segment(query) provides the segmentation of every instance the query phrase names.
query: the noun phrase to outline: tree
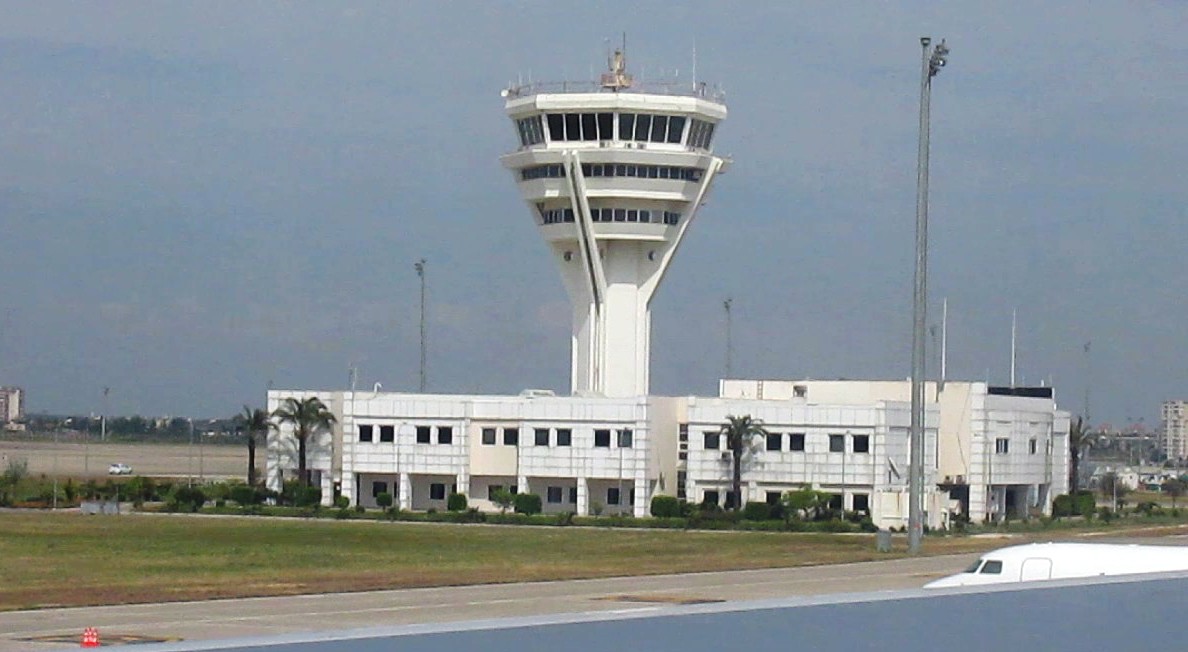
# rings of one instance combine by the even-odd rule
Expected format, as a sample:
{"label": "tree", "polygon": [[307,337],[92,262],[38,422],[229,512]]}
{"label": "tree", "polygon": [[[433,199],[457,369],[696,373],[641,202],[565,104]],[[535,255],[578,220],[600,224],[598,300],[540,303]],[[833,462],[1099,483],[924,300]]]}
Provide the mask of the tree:
{"label": "tree", "polygon": [[278,420],[278,427],[289,423],[293,428],[293,434],[298,443],[298,479],[302,487],[309,487],[309,475],[307,471],[307,451],[309,438],[330,428],[337,420],[325,405],[316,396],[300,400],[292,397],[286,399],[271,415]]}
{"label": "tree", "polygon": [[1079,415],[1070,425],[1069,440],[1070,462],[1069,479],[1070,483],[1069,492],[1074,494],[1079,488],[1079,469],[1080,457],[1083,450],[1092,447],[1094,439],[1090,433],[1088,425]]}
{"label": "tree", "polygon": [[1117,509],[1126,493],[1130,491],[1131,488],[1121,480],[1117,473],[1113,472],[1109,472],[1102,476],[1100,482],[1100,491],[1103,497],[1110,498],[1115,502],[1113,509]]}
{"label": "tree", "polygon": [[247,483],[249,487],[255,487],[257,482],[255,455],[258,441],[257,436],[266,436],[269,431],[275,427],[267,411],[263,409],[253,409],[245,405],[242,413],[235,417],[237,426],[243,430],[247,437],[248,457]]}
{"label": "tree", "polygon": [[491,499],[501,509],[501,513],[506,513],[507,509],[511,508],[515,499],[515,494],[504,488],[500,487],[492,492]]}
{"label": "tree", "polygon": [[719,434],[725,438],[727,447],[732,456],[732,487],[734,499],[732,507],[737,512],[741,508],[742,502],[741,482],[742,470],[742,460],[750,445],[756,437],[766,437],[768,433],[764,427],[761,420],[754,419],[749,415],[742,416],[727,416],[727,423],[722,425]]}
{"label": "tree", "polygon": [[1172,497],[1172,508],[1176,510],[1176,504],[1177,498],[1185,493],[1185,490],[1188,486],[1185,482],[1177,478],[1172,478],[1165,481],[1161,486],[1161,490]]}
{"label": "tree", "polygon": [[803,514],[807,521],[814,519],[829,505],[830,494],[809,489],[785,492],[781,497],[780,502],[783,509],[785,520],[790,521]]}

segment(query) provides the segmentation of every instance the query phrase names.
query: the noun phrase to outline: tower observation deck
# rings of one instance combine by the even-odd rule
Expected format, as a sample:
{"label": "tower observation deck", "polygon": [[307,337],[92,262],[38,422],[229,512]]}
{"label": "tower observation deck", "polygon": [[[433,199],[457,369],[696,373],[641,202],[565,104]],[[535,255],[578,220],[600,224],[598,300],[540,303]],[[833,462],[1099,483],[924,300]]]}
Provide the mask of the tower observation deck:
{"label": "tower observation deck", "polygon": [[505,89],[506,111],[518,130],[519,148],[500,159],[512,173],[539,231],[550,248],[573,306],[571,391],[576,394],[626,397],[647,395],[649,386],[650,303],[716,177],[725,169],[728,161],[713,154],[712,146],[717,127],[728,113],[721,94],[703,84],[638,84],[626,73],[623,53],[617,50],[599,82],[533,84]]}

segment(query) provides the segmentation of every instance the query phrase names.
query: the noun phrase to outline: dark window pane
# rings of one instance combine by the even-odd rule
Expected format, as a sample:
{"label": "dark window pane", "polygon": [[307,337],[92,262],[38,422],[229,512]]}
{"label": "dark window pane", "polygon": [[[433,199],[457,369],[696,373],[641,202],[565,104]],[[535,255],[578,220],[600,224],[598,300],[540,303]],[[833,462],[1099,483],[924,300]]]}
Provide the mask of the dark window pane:
{"label": "dark window pane", "polygon": [[561,503],[563,495],[563,487],[551,486],[547,490],[547,502],[554,504]]}
{"label": "dark window pane", "polygon": [[606,429],[599,429],[594,431],[595,439],[594,447],[610,447],[610,430]]}
{"label": "dark window pane", "polygon": [[681,138],[685,122],[685,118],[681,116],[670,116],[666,143],[677,144],[681,142]]}
{"label": "dark window pane", "polygon": [[373,499],[382,493],[387,493],[387,482],[377,481],[372,483],[372,495]]}
{"label": "dark window pane", "polygon": [[440,426],[438,429],[438,444],[452,444],[452,426]]}
{"label": "dark window pane", "polygon": [[564,114],[566,134],[564,140],[571,141],[580,140],[581,136],[580,125],[580,118],[579,114],[573,113]]}
{"label": "dark window pane", "polygon": [[835,495],[830,496],[828,503],[829,509],[834,510],[843,510],[843,499],[842,495]]}
{"label": "dark window pane", "polygon": [[708,490],[703,493],[703,503],[713,504],[717,505],[720,501],[720,495],[718,491],[714,490]]}
{"label": "dark window pane", "polygon": [[569,498],[568,502],[572,504],[576,504],[577,500],[577,487],[569,487]]}
{"label": "dark window pane", "polygon": [[537,446],[548,446],[550,437],[549,438],[550,431],[546,428],[536,428],[534,431],[534,444]]}
{"label": "dark window pane", "polygon": [[854,494],[852,497],[852,510],[856,512],[869,512],[869,496],[866,494]]}
{"label": "dark window pane", "polygon": [[416,442],[426,444],[431,443],[431,426],[416,426]]}
{"label": "dark window pane", "polygon": [[572,430],[567,428],[563,429],[559,428],[557,431],[557,446],[571,446],[572,434]]}
{"label": "dark window pane", "polygon": [[852,440],[853,452],[856,453],[868,453],[870,449],[869,442],[869,435],[854,435]]}
{"label": "dark window pane", "polygon": [[430,486],[430,500],[445,500],[445,483],[432,483]]}
{"label": "dark window pane", "polygon": [[495,494],[503,489],[502,485],[488,485],[488,500],[494,500]]}
{"label": "dark window pane", "polygon": [[628,113],[619,114],[619,140],[632,140],[633,136],[635,119],[635,115]]}
{"label": "dark window pane", "polygon": [[382,425],[380,428],[380,442],[393,442],[394,440],[395,427],[392,425]]}
{"label": "dark window pane", "polygon": [[635,137],[634,139],[638,141],[644,141],[648,140],[649,133],[651,126],[652,116],[645,114],[639,114],[636,119]]}
{"label": "dark window pane", "polygon": [[503,432],[503,441],[504,445],[514,446],[518,445],[519,428],[505,428]]}
{"label": "dark window pane", "polygon": [[580,114],[582,130],[582,140],[594,141],[598,139],[597,126],[595,114],[589,113]]}
{"label": "dark window pane", "polygon": [[711,123],[706,125],[705,132],[703,137],[704,143],[703,148],[709,149],[711,145],[712,141],[713,134],[715,129],[715,125]]}
{"label": "dark window pane", "polygon": [[359,441],[362,442],[369,442],[373,441],[373,426],[369,425],[358,425]]}
{"label": "dark window pane", "polygon": [[829,435],[829,452],[845,452],[845,442],[844,435]]}
{"label": "dark window pane", "polygon": [[771,433],[767,435],[766,442],[766,450],[771,451],[782,451],[782,442],[783,438],[782,434],[776,433]]}
{"label": "dark window pane", "polygon": [[554,142],[564,140],[564,118],[563,114],[551,113],[547,115],[547,122],[549,133],[549,139]]}
{"label": "dark window pane", "polygon": [[652,142],[661,143],[665,142],[668,120],[668,116],[654,116],[652,120],[651,130],[649,140]]}
{"label": "dark window pane", "polygon": [[791,433],[789,441],[789,451],[805,451],[805,433]]}
{"label": "dark window pane", "polygon": [[495,445],[496,441],[496,428],[482,428],[482,445]]}
{"label": "dark window pane", "polygon": [[606,141],[614,139],[613,132],[613,113],[597,113],[598,133],[598,140]]}
{"label": "dark window pane", "polygon": [[632,448],[633,444],[633,431],[629,429],[626,429],[619,431],[618,444],[619,448]]}
{"label": "dark window pane", "polygon": [[616,505],[620,504],[620,499],[621,493],[619,488],[615,487],[610,487],[607,491],[607,505]]}
{"label": "dark window pane", "polygon": [[719,450],[719,433],[715,432],[704,432],[704,448],[707,450]]}

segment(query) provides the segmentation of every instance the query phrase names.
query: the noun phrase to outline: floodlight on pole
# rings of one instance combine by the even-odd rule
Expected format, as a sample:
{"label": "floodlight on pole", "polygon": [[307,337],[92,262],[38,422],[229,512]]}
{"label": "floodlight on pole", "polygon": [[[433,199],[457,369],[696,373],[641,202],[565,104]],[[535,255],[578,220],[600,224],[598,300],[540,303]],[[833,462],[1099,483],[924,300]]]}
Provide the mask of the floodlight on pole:
{"label": "floodlight on pole", "polygon": [[947,62],[949,51],[943,38],[940,44],[930,48],[931,39],[923,36],[920,40],[922,48],[922,62],[918,154],[918,172],[914,286],[913,291],[913,326],[911,380],[911,393],[908,548],[911,553],[919,552],[923,531],[924,465],[924,424],[925,330],[927,307],[928,188],[930,109],[931,80]]}
{"label": "floodlight on pole", "polygon": [[413,265],[420,280],[420,321],[419,325],[420,341],[420,360],[419,383],[419,392],[424,393],[426,390],[427,382],[426,361],[427,363],[426,346],[426,326],[425,313],[426,305],[425,301],[426,295],[426,260],[423,258]]}

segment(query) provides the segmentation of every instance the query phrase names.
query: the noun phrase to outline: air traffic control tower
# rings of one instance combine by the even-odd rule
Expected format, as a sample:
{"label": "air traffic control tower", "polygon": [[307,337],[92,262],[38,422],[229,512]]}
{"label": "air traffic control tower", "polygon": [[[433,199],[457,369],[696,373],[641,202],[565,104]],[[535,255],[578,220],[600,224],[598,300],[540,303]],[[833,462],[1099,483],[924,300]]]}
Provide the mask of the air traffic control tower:
{"label": "air traffic control tower", "polygon": [[574,394],[614,397],[647,396],[649,387],[650,303],[717,175],[723,171],[728,161],[713,154],[712,146],[717,127],[728,113],[721,93],[703,84],[637,84],[626,71],[623,51],[615,52],[599,82],[534,83],[505,89],[506,110],[516,126],[520,148],[500,158],[513,175],[543,238],[548,243],[573,306],[571,390]]}

